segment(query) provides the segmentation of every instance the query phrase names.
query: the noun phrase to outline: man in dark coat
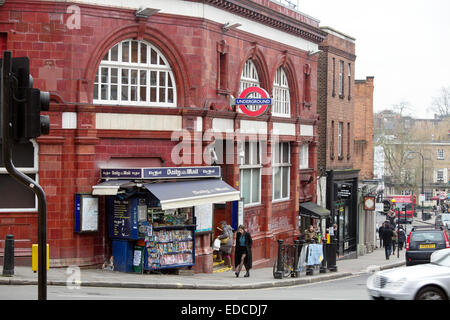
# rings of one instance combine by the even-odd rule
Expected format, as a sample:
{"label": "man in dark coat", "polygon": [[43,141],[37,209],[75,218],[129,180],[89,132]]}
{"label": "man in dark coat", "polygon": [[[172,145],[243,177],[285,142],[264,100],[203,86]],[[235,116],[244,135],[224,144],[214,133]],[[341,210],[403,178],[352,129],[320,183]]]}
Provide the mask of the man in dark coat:
{"label": "man in dark coat", "polygon": [[380,241],[380,248],[383,247],[382,235],[384,228],[384,224],[385,226],[384,222],[378,229],[378,233]]}
{"label": "man in dark coat", "polygon": [[235,258],[235,274],[237,278],[244,264],[246,271],[245,277],[250,277],[249,271],[252,267],[252,239],[250,233],[246,232],[245,226],[241,225],[238,227],[238,231],[236,235]]}
{"label": "man in dark coat", "polygon": [[384,225],[381,236],[385,250],[386,259],[388,260],[390,255],[391,255],[392,245],[392,239],[394,234],[392,229],[390,228],[389,223],[390,222],[385,222]]}

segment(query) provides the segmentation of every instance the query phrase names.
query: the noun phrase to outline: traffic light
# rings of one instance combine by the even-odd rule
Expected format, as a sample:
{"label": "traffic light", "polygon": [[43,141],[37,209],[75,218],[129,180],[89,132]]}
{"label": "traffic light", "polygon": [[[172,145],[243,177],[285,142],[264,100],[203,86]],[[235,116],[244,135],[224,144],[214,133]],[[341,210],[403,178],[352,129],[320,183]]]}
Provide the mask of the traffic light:
{"label": "traffic light", "polygon": [[12,58],[11,69],[9,75],[1,85],[10,87],[2,91],[10,95],[2,101],[8,101],[1,108],[9,108],[10,125],[11,129],[9,138],[18,143],[26,143],[31,139],[39,137],[42,134],[49,134],[50,122],[48,116],[40,115],[41,111],[48,111],[49,107],[50,97],[49,93],[33,87],[33,79],[30,74],[29,61],[28,57]]}

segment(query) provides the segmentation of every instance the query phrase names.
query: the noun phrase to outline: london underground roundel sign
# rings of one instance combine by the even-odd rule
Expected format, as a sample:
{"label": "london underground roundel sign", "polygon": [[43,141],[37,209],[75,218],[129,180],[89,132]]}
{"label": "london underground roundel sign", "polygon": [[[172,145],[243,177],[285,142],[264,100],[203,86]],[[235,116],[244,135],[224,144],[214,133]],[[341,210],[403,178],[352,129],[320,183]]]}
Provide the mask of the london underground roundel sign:
{"label": "london underground roundel sign", "polygon": [[[250,116],[256,117],[264,114],[272,103],[272,100],[269,95],[267,91],[262,88],[253,86],[254,87],[249,87],[243,90],[239,96],[239,98],[235,99],[235,103],[240,106],[239,107],[242,112]],[[254,111],[248,109],[246,105],[261,105],[258,109]],[[252,93],[257,93],[261,98],[245,98]]]}

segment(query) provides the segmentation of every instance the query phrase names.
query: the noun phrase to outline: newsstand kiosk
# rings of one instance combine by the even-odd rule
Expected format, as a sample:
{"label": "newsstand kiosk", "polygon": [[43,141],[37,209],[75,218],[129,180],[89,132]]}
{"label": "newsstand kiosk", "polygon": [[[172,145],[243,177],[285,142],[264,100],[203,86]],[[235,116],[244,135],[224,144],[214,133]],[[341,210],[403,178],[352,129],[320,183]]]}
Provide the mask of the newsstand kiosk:
{"label": "newsstand kiosk", "polygon": [[195,265],[195,234],[197,223],[195,208],[200,205],[240,200],[239,192],[220,179],[220,167],[178,167],[176,168],[113,169],[101,169],[102,178],[107,180],[94,187],[93,195],[107,195],[106,208],[108,219],[109,236],[112,242],[112,251],[114,270],[124,272],[142,272],[146,270],[157,270],[171,268],[189,267]]}

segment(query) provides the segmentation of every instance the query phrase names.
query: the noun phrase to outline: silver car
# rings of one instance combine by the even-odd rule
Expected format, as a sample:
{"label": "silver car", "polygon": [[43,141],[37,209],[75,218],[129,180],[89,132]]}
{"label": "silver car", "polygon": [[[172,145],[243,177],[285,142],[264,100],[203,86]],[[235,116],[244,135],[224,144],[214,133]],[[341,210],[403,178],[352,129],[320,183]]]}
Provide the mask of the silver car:
{"label": "silver car", "polygon": [[367,288],[370,296],[374,299],[388,299],[411,300],[448,300],[450,296],[450,248],[436,251],[431,255],[430,263],[413,266],[398,268],[377,272],[368,278],[367,283]]}

